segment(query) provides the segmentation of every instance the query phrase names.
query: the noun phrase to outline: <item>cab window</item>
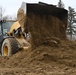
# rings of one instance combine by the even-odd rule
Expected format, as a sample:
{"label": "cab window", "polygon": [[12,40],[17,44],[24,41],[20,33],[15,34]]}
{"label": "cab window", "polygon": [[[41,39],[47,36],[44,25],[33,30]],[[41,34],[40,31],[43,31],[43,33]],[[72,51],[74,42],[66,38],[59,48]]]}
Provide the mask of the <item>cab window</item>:
{"label": "cab window", "polygon": [[0,24],[0,37],[2,35],[1,26]]}

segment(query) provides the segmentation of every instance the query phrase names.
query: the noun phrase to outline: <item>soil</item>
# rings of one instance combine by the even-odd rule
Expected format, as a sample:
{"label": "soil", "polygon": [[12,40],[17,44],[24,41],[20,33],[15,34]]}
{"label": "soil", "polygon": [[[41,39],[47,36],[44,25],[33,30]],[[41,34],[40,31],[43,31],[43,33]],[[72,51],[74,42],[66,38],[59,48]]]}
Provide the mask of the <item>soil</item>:
{"label": "soil", "polygon": [[[21,26],[24,27],[24,31],[27,33],[30,32],[31,34],[32,39],[31,37],[31,39],[32,43],[31,41],[32,48],[27,50],[21,50],[15,54],[9,57],[2,57],[1,55],[0,60],[0,74],[3,75],[76,75],[76,41],[69,41],[66,37],[66,23],[58,18],[59,17],[53,16],[51,15],[46,17],[46,15],[41,16],[41,15],[29,13],[26,17],[26,19],[25,20],[25,15],[24,15],[23,11],[24,10],[18,9],[22,12],[17,14],[19,15],[18,18],[18,20]],[[23,12],[23,15],[23,16],[22,16],[21,15],[22,15]],[[20,18],[22,17],[23,18],[22,19]],[[22,22],[23,21],[25,22]]]}
{"label": "soil", "polygon": [[15,54],[9,57],[0,57],[0,74],[3,75],[76,75],[76,41],[70,41],[66,40],[66,41],[64,40],[63,42],[62,40],[58,46],[56,46],[42,45],[33,50],[29,49],[30,50],[22,50]]}

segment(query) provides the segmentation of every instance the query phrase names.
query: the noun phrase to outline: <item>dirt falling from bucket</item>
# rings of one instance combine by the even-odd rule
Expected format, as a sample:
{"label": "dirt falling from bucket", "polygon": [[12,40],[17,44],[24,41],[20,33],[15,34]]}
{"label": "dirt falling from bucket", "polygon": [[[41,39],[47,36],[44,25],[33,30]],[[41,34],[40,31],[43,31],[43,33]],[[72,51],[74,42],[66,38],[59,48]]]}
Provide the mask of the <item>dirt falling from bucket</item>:
{"label": "dirt falling from bucket", "polygon": [[24,30],[26,33],[30,32],[32,37],[32,47],[36,47],[40,45],[44,45],[44,44],[47,40],[48,38],[50,42],[51,38],[51,37],[55,37],[61,39],[66,39],[66,29],[67,25],[65,21],[60,19],[56,16],[50,15],[36,14],[38,13],[34,14],[36,13],[28,13],[26,14],[28,15],[24,14],[24,11],[20,9],[19,9],[17,17],[19,22],[21,26]]}
{"label": "dirt falling from bucket", "polygon": [[23,10],[20,8],[19,9],[17,15],[17,19],[23,29],[24,24],[26,21],[26,15],[25,15]]}
{"label": "dirt falling from bucket", "polygon": [[60,39],[66,39],[66,32],[65,34],[66,30],[65,25],[63,21],[58,18],[54,16],[50,15],[46,16],[48,15],[41,15],[30,13],[27,15],[27,19],[24,25],[24,29],[26,33],[27,31],[30,32],[31,32],[32,38],[33,46],[38,46],[44,44],[45,41],[47,41],[47,38],[51,40],[51,37],[56,37]]}

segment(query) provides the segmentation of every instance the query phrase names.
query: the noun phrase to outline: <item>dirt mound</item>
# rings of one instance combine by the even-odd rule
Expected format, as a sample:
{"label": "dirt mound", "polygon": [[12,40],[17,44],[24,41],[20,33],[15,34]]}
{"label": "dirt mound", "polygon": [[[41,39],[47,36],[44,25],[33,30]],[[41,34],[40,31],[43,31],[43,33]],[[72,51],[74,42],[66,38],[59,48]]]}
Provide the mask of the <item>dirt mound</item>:
{"label": "dirt mound", "polygon": [[74,42],[68,41],[70,42],[66,41],[67,42],[64,41],[62,42],[61,43],[58,47],[44,46],[43,45],[38,47],[34,50],[23,50],[10,57],[0,57],[1,59],[0,60],[4,60],[2,61],[1,62],[0,67],[14,67],[12,68],[18,67],[22,67],[22,68],[28,67],[27,63],[28,64],[35,67],[35,64],[36,66],[39,62],[39,64],[43,63],[47,64],[45,63],[51,64],[49,63],[62,64],[72,67],[76,67],[76,62],[75,64],[76,60],[75,62],[76,54],[76,43]]}
{"label": "dirt mound", "polygon": [[[25,50],[25,51],[23,50],[10,57],[0,57],[0,68],[10,68],[10,71],[8,72],[8,70],[4,72],[6,73],[7,71],[8,73],[10,72],[11,73],[14,71],[15,74],[16,75],[17,73],[21,74],[25,74],[26,73],[27,75],[30,74],[36,74],[41,75],[45,74],[47,75],[52,74],[57,75],[55,74],[59,74],[63,75],[68,73],[70,75],[74,73],[75,75],[76,73],[76,42],[69,41],[65,40],[67,41],[61,41],[61,43],[56,47],[46,46],[42,45],[33,50]],[[13,68],[17,69],[18,70],[16,70],[12,69]],[[22,69],[18,69],[16,68],[20,68]],[[12,72],[11,69],[13,70]],[[12,75],[14,74],[10,74]]]}

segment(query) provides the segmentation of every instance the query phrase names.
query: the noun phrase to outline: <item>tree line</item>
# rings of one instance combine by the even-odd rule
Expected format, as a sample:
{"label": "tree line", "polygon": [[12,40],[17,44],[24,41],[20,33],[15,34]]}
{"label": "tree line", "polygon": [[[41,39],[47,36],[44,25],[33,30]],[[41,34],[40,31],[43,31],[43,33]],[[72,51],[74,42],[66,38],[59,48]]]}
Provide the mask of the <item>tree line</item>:
{"label": "tree line", "polygon": [[0,20],[16,20],[17,19],[15,14],[14,16],[13,14],[13,18],[11,15],[5,15],[5,13],[6,13],[4,8],[1,6],[0,7]]}

